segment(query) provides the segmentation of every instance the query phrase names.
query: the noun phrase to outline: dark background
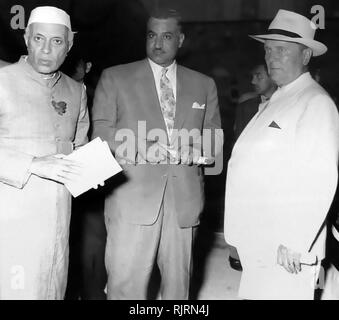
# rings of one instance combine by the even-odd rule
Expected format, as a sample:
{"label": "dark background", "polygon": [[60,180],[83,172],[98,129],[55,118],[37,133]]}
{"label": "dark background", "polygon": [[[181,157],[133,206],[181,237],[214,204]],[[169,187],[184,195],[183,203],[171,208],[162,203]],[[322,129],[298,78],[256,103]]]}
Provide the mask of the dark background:
{"label": "dark background", "polygon": [[[273,17],[280,8],[294,11],[312,17],[311,9],[312,5],[322,5],[325,10],[325,29],[317,31],[316,39],[325,43],[329,49],[328,53],[312,61],[311,70],[320,69],[321,82],[335,99],[339,88],[339,1],[331,0],[293,0],[139,0],[28,0],[24,1],[12,0],[0,0],[0,59],[10,62],[16,62],[21,55],[26,53],[23,37],[24,29],[11,29],[11,19],[16,15],[10,11],[14,5],[21,5],[24,9],[26,25],[31,9],[41,5],[54,5],[70,13],[73,30],[78,32],[75,38],[75,43],[67,60],[80,55],[93,63],[93,68],[89,76],[94,87],[103,68],[144,58],[145,54],[145,33],[148,10],[154,7],[168,5],[179,10],[183,17],[186,38],[183,48],[179,51],[178,62],[213,77],[217,84],[225,138],[224,153],[224,170],[233,144],[233,129],[234,115],[238,97],[243,93],[251,90],[249,72],[253,65],[263,58],[262,44],[249,38],[247,34],[257,34],[264,33]],[[206,207],[203,217],[203,222],[208,228],[221,231],[223,222],[223,207],[226,170],[219,176],[210,176],[206,178]]]}

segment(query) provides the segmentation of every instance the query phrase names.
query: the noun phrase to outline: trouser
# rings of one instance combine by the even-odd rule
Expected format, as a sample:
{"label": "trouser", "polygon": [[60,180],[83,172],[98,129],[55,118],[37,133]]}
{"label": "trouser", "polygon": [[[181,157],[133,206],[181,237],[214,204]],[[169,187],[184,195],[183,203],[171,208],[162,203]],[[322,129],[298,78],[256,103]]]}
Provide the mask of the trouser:
{"label": "trouser", "polygon": [[66,296],[67,300],[81,299],[84,300],[106,300],[106,295],[104,291],[106,285],[107,279],[106,271],[104,262],[106,239],[106,233],[103,210],[103,193],[96,190],[91,190],[73,200],[70,240],[70,266]]}
{"label": "trouser", "polygon": [[105,267],[104,262],[105,238],[103,241],[92,235],[88,234],[89,235],[84,235],[84,239],[83,243],[81,260],[82,264],[82,283],[81,298],[84,300],[105,300],[106,296],[104,291],[107,279]]}
{"label": "trouser", "polygon": [[324,300],[339,300],[339,272],[334,265],[331,265],[327,272],[326,277],[324,288],[321,299]]}
{"label": "trouser", "polygon": [[188,299],[191,270],[193,238],[193,228],[180,228],[178,224],[176,214],[168,190],[165,190],[164,197],[157,220],[153,225],[136,225],[128,223],[122,219],[111,215],[109,225],[107,225],[107,238],[105,262],[108,275],[107,292],[107,299],[120,299],[141,300],[147,298],[147,290],[149,281],[155,261],[157,261],[161,276],[161,284],[160,291],[162,299],[174,299],[183,300]]}
{"label": "trouser", "polygon": [[229,256],[232,258],[238,260],[240,260],[238,253],[236,248],[232,246],[229,246],[229,253],[230,251]]}

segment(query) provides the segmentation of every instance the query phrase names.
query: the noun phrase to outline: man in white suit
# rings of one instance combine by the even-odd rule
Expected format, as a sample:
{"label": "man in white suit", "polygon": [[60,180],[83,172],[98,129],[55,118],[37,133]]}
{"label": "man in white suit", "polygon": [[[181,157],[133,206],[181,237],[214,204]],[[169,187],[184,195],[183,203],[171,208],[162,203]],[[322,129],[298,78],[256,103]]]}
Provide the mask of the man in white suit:
{"label": "man in white suit", "polygon": [[307,66],[312,56],[319,56],[327,51],[326,45],[314,40],[315,28],[311,21],[301,15],[280,9],[269,27],[268,34],[251,37],[264,43],[266,61],[269,73],[278,88],[269,101],[260,105],[258,112],[243,131],[234,147],[228,166],[225,205],[225,237],[227,242],[237,247],[243,268],[243,272],[238,296],[247,299],[314,299],[314,284],[318,275],[320,262],[324,257],[325,232],[323,224],[334,196],[337,184],[337,166],[339,143],[339,119],[336,106],[325,90],[314,81],[307,70]]}
{"label": "man in white suit", "polygon": [[0,61],[0,68],[1,68],[8,65],[9,63],[5,61],[1,60]]}
{"label": "man in white suit", "polygon": [[76,148],[86,143],[89,123],[85,87],[59,71],[73,42],[73,34],[69,15],[64,11],[56,7],[44,6],[36,8],[31,12],[24,37],[29,55],[21,57],[17,63],[1,68],[0,75],[0,202],[0,299],[29,300],[63,299],[66,287],[68,264],[68,242],[71,207],[71,196],[64,183],[75,178],[79,172],[79,164],[70,160],[62,158],[62,154],[69,154]]}

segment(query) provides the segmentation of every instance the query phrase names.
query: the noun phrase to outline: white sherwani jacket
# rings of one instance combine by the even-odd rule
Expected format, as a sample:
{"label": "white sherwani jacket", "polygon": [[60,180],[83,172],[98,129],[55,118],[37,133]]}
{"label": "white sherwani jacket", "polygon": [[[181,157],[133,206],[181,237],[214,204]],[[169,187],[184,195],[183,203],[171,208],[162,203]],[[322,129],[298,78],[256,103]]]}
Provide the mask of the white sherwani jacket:
{"label": "white sherwani jacket", "polygon": [[[29,170],[33,157],[45,156],[60,153],[68,154],[76,147],[86,142],[89,123],[84,87],[62,73],[48,82],[40,77],[22,57],[18,63],[0,69],[0,299],[62,299],[66,288],[68,261],[68,243],[71,197],[64,185],[29,174]],[[54,109],[51,101],[67,103],[66,112],[60,116]]]}
{"label": "white sherwani jacket", "polygon": [[[311,77],[309,73],[305,73],[291,83],[278,89],[273,95],[268,103],[261,104],[258,112],[244,130],[234,147],[228,166],[225,206],[225,238],[228,243],[237,247],[241,253],[257,266],[276,267],[277,249],[280,244],[302,254],[302,262],[312,264],[324,257],[324,249],[325,229],[321,229],[332,201],[337,185],[337,166],[339,143],[339,120],[336,106],[326,92]],[[245,281],[247,270],[245,265],[243,275]],[[253,282],[252,286],[261,286]]]}

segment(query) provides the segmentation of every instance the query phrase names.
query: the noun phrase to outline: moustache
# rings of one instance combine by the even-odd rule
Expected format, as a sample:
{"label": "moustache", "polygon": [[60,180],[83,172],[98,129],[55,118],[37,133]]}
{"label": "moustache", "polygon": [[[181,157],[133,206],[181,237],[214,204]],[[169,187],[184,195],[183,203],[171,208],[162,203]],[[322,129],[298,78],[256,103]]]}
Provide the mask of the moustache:
{"label": "moustache", "polygon": [[164,53],[166,52],[162,49],[158,49],[156,48],[152,50],[154,51],[153,52],[158,54],[160,53]]}

